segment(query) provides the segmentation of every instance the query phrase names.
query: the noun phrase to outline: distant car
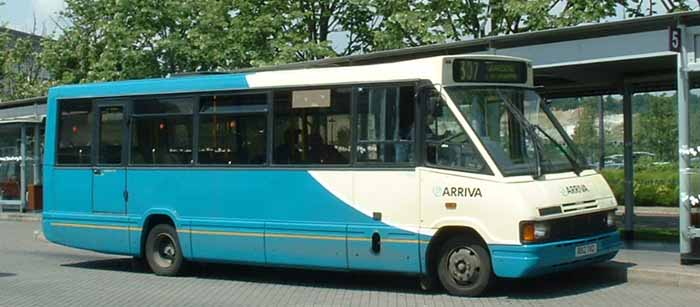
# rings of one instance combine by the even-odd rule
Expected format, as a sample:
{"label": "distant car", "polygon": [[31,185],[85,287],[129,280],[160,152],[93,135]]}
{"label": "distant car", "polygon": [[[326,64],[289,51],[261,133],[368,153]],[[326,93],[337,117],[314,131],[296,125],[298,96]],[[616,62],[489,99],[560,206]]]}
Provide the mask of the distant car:
{"label": "distant car", "polygon": [[[624,154],[614,154],[605,157],[604,162],[605,168],[609,168],[618,169],[624,168]],[[633,160],[636,164],[640,159],[644,158],[648,158],[652,160],[656,160],[656,156],[654,153],[639,151],[637,152],[633,152]],[[652,163],[655,165],[667,165],[671,162],[656,161]]]}

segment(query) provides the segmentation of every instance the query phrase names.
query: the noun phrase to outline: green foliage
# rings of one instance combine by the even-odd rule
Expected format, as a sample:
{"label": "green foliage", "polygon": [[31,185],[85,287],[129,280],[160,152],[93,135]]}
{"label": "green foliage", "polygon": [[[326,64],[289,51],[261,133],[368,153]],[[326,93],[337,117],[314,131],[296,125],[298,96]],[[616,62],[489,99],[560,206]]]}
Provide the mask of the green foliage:
{"label": "green foliage", "polygon": [[[677,165],[673,164],[663,165],[656,165],[649,163],[641,162],[636,166],[634,175],[635,179],[633,184],[634,190],[635,206],[678,206],[679,200],[678,173]],[[604,169],[602,173],[610,186],[619,204],[624,204],[624,170],[620,169]]]}
{"label": "green foliage", "polygon": [[[59,83],[69,83],[154,77],[185,71],[227,70],[318,59],[369,52],[560,27],[599,21],[614,14],[618,0],[591,1],[587,0],[432,0],[190,0],[66,0],[66,7],[61,16],[66,26],[56,40],[47,40],[44,44],[45,51],[44,62]],[[676,5],[673,10],[683,10],[686,6]]]}
{"label": "green foliage", "polygon": [[[529,31],[596,21],[614,14],[614,1],[538,0],[534,1],[492,1],[350,0],[259,0],[67,0],[62,16],[68,25],[58,39],[45,41],[44,62],[58,82],[69,83],[153,77],[184,71],[225,70],[255,66],[302,61],[381,50],[423,45],[485,36]],[[344,46],[337,46],[339,41],[347,42]]]}
{"label": "green foliage", "polygon": [[658,161],[673,161],[677,159],[678,155],[677,145],[678,141],[677,112],[677,99],[676,95],[671,96],[646,94],[639,94],[634,96],[633,104],[638,115],[633,124],[634,128],[634,140],[637,150],[649,151],[655,154]]}
{"label": "green foliage", "polygon": [[20,39],[12,40],[7,32],[0,32],[0,101],[12,100],[38,96],[45,94],[49,86],[49,82],[41,78],[42,68],[40,64],[40,54],[33,42],[29,39]]}
{"label": "green foliage", "polygon": [[598,112],[596,102],[589,99],[581,104],[582,108],[580,117],[574,129],[573,141],[579,146],[579,149],[588,161],[595,161],[599,152],[599,135],[596,127],[598,122],[597,118]]}

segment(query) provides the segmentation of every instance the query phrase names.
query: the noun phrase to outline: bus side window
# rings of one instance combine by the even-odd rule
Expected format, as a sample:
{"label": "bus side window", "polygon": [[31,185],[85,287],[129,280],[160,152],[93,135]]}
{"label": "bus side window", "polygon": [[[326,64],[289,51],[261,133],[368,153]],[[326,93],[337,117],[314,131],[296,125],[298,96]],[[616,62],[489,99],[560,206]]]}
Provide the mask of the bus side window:
{"label": "bus side window", "polygon": [[200,97],[200,106],[198,160],[199,164],[241,165],[258,164],[264,164],[267,160],[267,93],[205,96]]}
{"label": "bus side window", "polygon": [[463,170],[469,172],[490,174],[489,170],[478,151],[473,144],[469,137],[445,102],[436,91],[426,96],[425,135],[425,156],[427,165]]}
{"label": "bus side window", "polygon": [[373,87],[356,89],[357,99],[357,161],[373,163],[409,163],[414,162],[415,122],[415,103],[414,86],[404,86],[402,87]]}
{"label": "bus side window", "polygon": [[162,164],[170,165],[191,164],[193,157],[192,149],[193,145],[193,98],[189,97],[179,98],[169,98],[152,98],[138,99],[134,101],[133,113],[131,123],[132,134],[131,145],[131,156],[130,163],[147,165]]}
{"label": "bus side window", "polygon": [[293,91],[281,90],[274,92],[274,124],[273,161],[277,164],[330,164],[341,165],[350,163],[351,131],[350,127],[351,117],[350,106],[352,93],[350,88],[334,88],[332,89],[298,90]]}
{"label": "bus side window", "polygon": [[91,154],[93,118],[92,100],[63,100],[59,102],[59,125],[58,134],[57,159],[57,164],[70,165],[82,165],[91,163]]}

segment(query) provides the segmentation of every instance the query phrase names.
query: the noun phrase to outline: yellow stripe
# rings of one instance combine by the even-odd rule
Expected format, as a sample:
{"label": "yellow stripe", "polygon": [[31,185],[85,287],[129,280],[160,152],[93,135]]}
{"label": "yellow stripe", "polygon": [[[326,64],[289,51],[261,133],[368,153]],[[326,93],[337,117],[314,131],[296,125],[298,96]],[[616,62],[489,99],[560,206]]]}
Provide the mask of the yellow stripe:
{"label": "yellow stripe", "polygon": [[343,240],[347,239],[345,237],[333,236],[324,236],[306,235],[288,234],[272,233],[268,233],[267,232],[266,237],[283,238],[287,238],[308,239],[329,240]]}
{"label": "yellow stripe", "polygon": [[[419,240],[403,239],[381,239],[381,242],[392,243],[415,243],[415,244],[419,243]],[[363,241],[367,242],[371,241],[371,238],[350,237],[347,238],[348,241]]]}
{"label": "yellow stripe", "polygon": [[84,228],[94,229],[115,230],[137,231],[141,231],[141,228],[137,227],[127,226],[115,226],[105,225],[87,224],[65,223],[54,222],[50,224],[53,226],[63,227]]}
{"label": "yellow stripe", "polygon": [[210,235],[231,236],[257,237],[263,237],[264,235],[265,234],[259,233],[254,233],[238,232],[216,231],[212,231],[190,230],[178,230],[178,232],[183,233],[197,234]]}
{"label": "yellow stripe", "polygon": [[[359,241],[368,242],[372,240],[370,238],[331,236],[308,235],[294,234],[271,233],[263,234],[265,233],[242,232],[218,231],[190,230],[180,229],[179,228],[178,233],[184,233],[206,235],[231,236],[250,237],[263,237],[280,238],[303,239],[326,240],[333,240],[340,241],[344,240],[351,241]],[[53,222],[51,226],[82,228],[97,229],[114,230],[123,230],[139,232],[143,229],[138,227],[126,226],[118,226],[87,224],[64,223]],[[426,244],[430,241],[424,241],[404,239],[382,239],[383,242],[390,243],[422,243]]]}
{"label": "yellow stripe", "polygon": [[[233,236],[254,237],[288,238],[297,239],[333,240],[342,241],[342,240],[355,241],[372,241],[368,238],[351,237],[331,236],[308,235],[294,234],[270,233],[265,233],[267,234],[259,233],[238,232],[222,231],[214,231],[192,230],[177,230],[181,233],[185,233],[207,235]],[[382,242],[393,243],[412,243],[417,244],[420,240],[394,239],[383,239]]]}

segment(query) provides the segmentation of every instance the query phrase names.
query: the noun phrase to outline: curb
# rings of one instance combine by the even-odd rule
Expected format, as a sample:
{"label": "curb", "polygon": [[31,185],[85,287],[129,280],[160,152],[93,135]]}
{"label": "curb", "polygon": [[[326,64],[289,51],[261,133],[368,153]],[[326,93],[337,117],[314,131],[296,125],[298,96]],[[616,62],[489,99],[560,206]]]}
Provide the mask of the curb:
{"label": "curb", "polygon": [[40,222],[42,218],[42,214],[30,213],[0,213],[0,221],[5,221],[28,222]]}
{"label": "curb", "polygon": [[673,272],[651,269],[630,269],[627,273],[627,282],[636,283],[663,285],[687,288],[695,288],[700,287],[700,274],[695,274],[680,272]]}
{"label": "curb", "polygon": [[630,262],[622,262],[614,261],[597,265],[596,268],[599,273],[605,274],[609,279],[636,284],[646,284],[688,288],[696,288],[700,287],[700,273],[691,273],[658,268],[645,268]]}

